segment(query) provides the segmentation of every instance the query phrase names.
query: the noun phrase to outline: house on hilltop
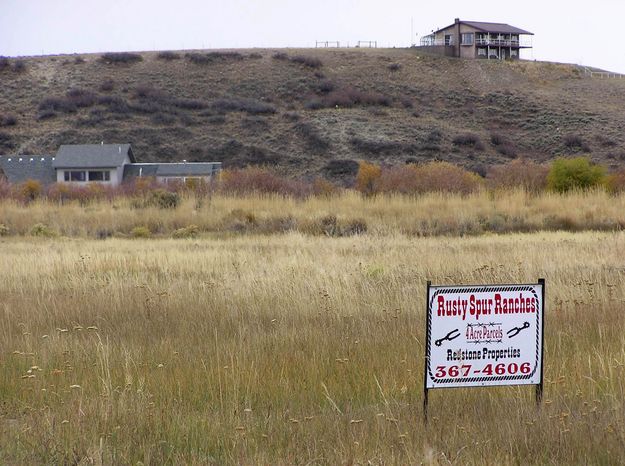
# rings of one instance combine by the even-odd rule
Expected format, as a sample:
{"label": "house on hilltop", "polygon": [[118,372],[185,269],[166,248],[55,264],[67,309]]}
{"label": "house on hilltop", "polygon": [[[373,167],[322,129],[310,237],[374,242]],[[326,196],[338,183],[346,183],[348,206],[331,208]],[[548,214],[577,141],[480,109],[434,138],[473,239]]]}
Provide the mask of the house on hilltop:
{"label": "house on hilltop", "polygon": [[421,38],[421,49],[433,53],[452,57],[494,59],[520,59],[520,50],[532,47],[531,37],[533,33],[507,24],[469,21],[462,21],[457,18],[454,23]]}
{"label": "house on hilltop", "polygon": [[197,179],[209,180],[221,171],[221,162],[169,163],[137,163],[130,144],[89,144],[85,145],[61,145],[55,156],[47,155],[34,155],[0,156],[0,177],[4,176],[9,183],[20,183],[32,178],[46,185],[56,182],[83,185],[90,183],[98,183],[115,186],[138,177],[154,177],[157,181],[165,183],[178,180]]}

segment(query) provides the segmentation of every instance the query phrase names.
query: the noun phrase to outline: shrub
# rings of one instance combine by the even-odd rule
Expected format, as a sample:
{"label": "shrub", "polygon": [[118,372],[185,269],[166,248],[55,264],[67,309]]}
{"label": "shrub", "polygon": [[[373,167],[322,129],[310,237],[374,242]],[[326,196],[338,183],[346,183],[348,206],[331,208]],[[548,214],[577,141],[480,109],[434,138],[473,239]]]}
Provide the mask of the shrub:
{"label": "shrub", "polygon": [[312,189],[314,195],[319,196],[330,197],[336,194],[340,191],[336,185],[330,181],[320,177],[318,177],[313,180],[313,184]]}
{"label": "shrub", "polygon": [[356,184],[355,188],[362,193],[366,195],[370,195],[375,193],[375,187],[377,182],[381,175],[381,168],[376,165],[362,160],[359,164],[358,172],[356,178]]}
{"label": "shrub", "polygon": [[46,196],[49,200],[58,202],[62,204],[67,201],[74,199],[74,190],[68,184],[62,183],[55,183],[51,185],[46,194]]}
{"label": "shrub", "polygon": [[159,101],[167,100],[168,98],[165,92],[155,87],[151,84],[140,84],[135,87],[134,92],[135,97],[142,99],[149,99]]}
{"label": "shrub", "polygon": [[323,94],[326,94],[336,89],[336,85],[333,81],[326,79],[325,79],[321,81],[317,87],[317,91]]}
{"label": "shrub", "polygon": [[169,61],[179,59],[181,58],[179,54],[172,51],[162,51],[157,54],[157,58],[160,59]]}
{"label": "shrub", "polygon": [[142,56],[140,54],[127,52],[108,52],[101,55],[101,61],[106,63],[117,64],[129,64],[139,62],[143,60]]}
{"label": "shrub", "polygon": [[221,220],[222,228],[229,231],[241,232],[245,232],[256,229],[258,223],[256,217],[253,212],[247,211],[240,209],[234,209]]}
{"label": "shrub", "polygon": [[389,64],[387,68],[388,68],[388,70],[393,72],[397,71],[401,69],[401,65],[397,63],[391,63],[393,64]]}
{"label": "shrub", "polygon": [[236,60],[240,60],[244,59],[243,55],[238,52],[212,52],[204,54],[196,52],[190,52],[185,54],[185,57],[191,62],[198,65],[204,65],[213,63],[217,61]]}
{"label": "shrub", "polygon": [[149,203],[157,207],[165,209],[174,209],[178,206],[180,201],[180,197],[177,193],[168,191],[164,189],[157,189],[151,192]]}
{"label": "shrub", "polygon": [[196,52],[189,52],[191,53],[186,53],[185,56],[189,61],[195,64],[201,65],[210,63],[212,61],[207,55],[198,53]]}
{"label": "shrub", "polygon": [[456,136],[452,141],[453,145],[460,146],[471,147],[477,150],[483,150],[484,146],[480,139],[476,134],[470,133],[465,134]]}
{"label": "shrub", "polygon": [[238,60],[236,61],[243,60],[245,57],[241,53],[234,51],[214,51],[207,53],[207,56],[213,60]]}
{"label": "shrub", "polygon": [[400,100],[401,105],[405,108],[408,109],[413,108],[414,104],[411,98],[407,97],[402,97]]}
{"label": "shrub", "polygon": [[332,237],[337,237],[357,235],[366,233],[368,229],[367,224],[363,219],[356,219],[345,221],[339,221],[335,215],[331,214],[314,220],[304,221],[297,229],[304,233],[314,235],[322,235]]}
{"label": "shrub", "polygon": [[549,170],[548,166],[536,163],[530,160],[519,158],[504,164],[493,166],[488,172],[487,177],[490,185],[495,188],[523,188],[527,191],[536,193],[546,188]]}
{"label": "shrub", "polygon": [[242,169],[226,170],[222,171],[219,187],[221,191],[230,194],[272,193],[271,194],[291,195],[297,197],[304,197],[312,193],[312,186],[297,180],[291,180],[282,178],[267,168],[255,167],[247,167]]}
{"label": "shrub", "polygon": [[177,239],[196,238],[199,232],[199,227],[193,224],[183,228],[177,229],[172,233],[172,237]]}
{"label": "shrub", "polygon": [[0,71],[2,71],[9,68],[10,66],[10,62],[8,58],[3,56],[0,56]]}
{"label": "shrub", "polygon": [[99,90],[105,92],[109,92],[113,90],[114,88],[114,81],[111,79],[105,79],[100,85]]}
{"label": "shrub", "polygon": [[359,164],[357,161],[348,159],[347,160],[339,159],[333,159],[326,163],[322,170],[325,175],[330,178],[339,179],[344,179],[354,177],[356,176],[359,170]]}
{"label": "shrub", "polygon": [[410,164],[402,166],[381,169],[380,175],[376,180],[373,187],[373,192],[388,193],[419,194],[429,192],[444,192],[464,194],[468,194],[479,189],[482,184],[481,178],[476,174],[446,162],[430,162],[423,165]]}
{"label": "shrub", "polygon": [[7,199],[11,197],[12,193],[12,187],[11,185],[6,178],[1,168],[0,171],[0,199]]}
{"label": "shrub", "polygon": [[209,124],[214,125],[218,125],[223,124],[227,121],[224,115],[211,115],[206,118],[206,122]]}
{"label": "shrub", "polygon": [[368,231],[368,227],[366,221],[363,219],[354,219],[347,222],[342,229],[342,236],[350,236],[363,234]]}
{"label": "shrub", "polygon": [[571,190],[578,189],[583,190],[598,186],[605,182],[605,169],[603,166],[594,164],[586,157],[577,157],[571,159],[559,158],[553,161],[547,178],[548,187],[552,190],[559,192],[565,192]]}
{"label": "shrub", "polygon": [[301,115],[299,113],[291,111],[287,112],[286,111],[283,115],[284,118],[290,121],[298,121],[301,119]]}
{"label": "shrub", "polygon": [[13,67],[13,71],[19,73],[26,71],[26,64],[25,62],[21,60],[17,60],[16,62],[15,60]]}
{"label": "shrub", "polygon": [[625,170],[622,169],[618,171],[609,175],[606,180],[606,186],[610,192],[615,193],[621,193],[625,191]]}
{"label": "shrub", "polygon": [[326,138],[325,140],[317,128],[307,123],[303,122],[298,122],[294,128],[298,134],[304,138],[309,149],[313,151],[320,152],[326,152],[330,145]]}
{"label": "shrub", "polygon": [[386,193],[392,193],[413,194],[419,192],[420,188],[420,183],[418,177],[417,165],[409,164],[408,165],[386,168],[382,171],[378,180],[376,180],[375,188],[377,192]]}
{"label": "shrub", "polygon": [[601,135],[597,135],[596,138],[597,142],[603,147],[609,148],[610,147],[614,147],[618,145],[617,141],[607,136]]}
{"label": "shrub", "polygon": [[72,101],[64,97],[47,97],[40,103],[38,108],[40,112],[55,112],[59,111],[65,113],[72,113],[76,112],[77,108],[76,104]]}
{"label": "shrub", "polygon": [[58,236],[58,233],[56,231],[45,224],[41,223],[37,223],[31,228],[29,234],[35,237],[45,237],[49,238]]}
{"label": "shrub", "polygon": [[151,236],[151,231],[145,226],[138,226],[136,227],[135,227],[131,230],[130,235],[133,238],[150,238]]}
{"label": "shrub", "polygon": [[98,98],[98,105],[103,105],[107,107],[110,112],[120,114],[126,114],[130,112],[130,108],[127,102],[122,97],[118,96],[102,96]]}
{"label": "shrub", "polygon": [[563,137],[563,142],[565,146],[570,150],[575,151],[580,150],[586,152],[590,152],[590,148],[584,141],[581,136],[573,134],[568,134]]}
{"label": "shrub", "polygon": [[97,100],[97,96],[94,92],[87,90],[79,88],[71,88],[67,93],[67,99],[70,103],[79,108],[89,107],[95,104]]}
{"label": "shrub", "polygon": [[505,143],[498,146],[497,147],[497,152],[507,157],[514,157],[517,155],[517,151],[513,144],[511,143]]}
{"label": "shrub", "polygon": [[251,59],[259,59],[263,58],[263,55],[259,53],[255,52],[254,52],[249,55],[250,60]]}
{"label": "shrub", "polygon": [[174,123],[176,121],[174,116],[161,112],[157,112],[152,115],[150,119],[152,123],[159,125],[170,125]]}
{"label": "shrub", "polygon": [[10,231],[10,230],[6,225],[2,224],[0,224],[0,236],[5,236],[9,235]]}
{"label": "shrub", "polygon": [[301,64],[307,67],[315,69],[320,68],[323,64],[319,58],[301,55],[297,55],[290,58],[291,61],[295,63]]}
{"label": "shrub", "polygon": [[338,222],[336,215],[328,215],[321,218],[318,223],[323,234],[327,236],[333,237],[340,236],[341,231]]}
{"label": "shrub", "polygon": [[0,147],[12,148],[16,145],[12,142],[12,138],[10,134],[5,132],[0,132]]}
{"label": "shrub", "polygon": [[17,123],[17,118],[13,115],[9,114],[7,115],[0,115],[0,126],[15,126]]}
{"label": "shrub", "polygon": [[494,146],[498,146],[507,142],[507,140],[505,137],[498,133],[492,133],[490,137],[491,143]]}
{"label": "shrub", "polygon": [[222,98],[214,101],[211,106],[214,110],[220,113],[235,112],[235,111],[242,112],[246,112],[252,114],[272,114],[276,112],[276,109],[274,105],[253,99],[235,98]]}
{"label": "shrub", "polygon": [[40,111],[37,116],[37,120],[43,120],[55,117],[57,113],[52,110],[42,110],[44,111]]}
{"label": "shrub", "polygon": [[35,200],[42,195],[42,186],[40,182],[32,179],[29,179],[17,186],[17,192],[21,199],[26,202],[30,202]]}
{"label": "shrub", "polygon": [[180,98],[172,101],[172,104],[176,107],[189,110],[196,110],[205,109],[208,105],[203,101],[196,99],[188,99]]}
{"label": "shrub", "polygon": [[279,60],[288,60],[289,58],[288,54],[287,54],[283,52],[277,52],[272,55],[273,60],[274,59]]}

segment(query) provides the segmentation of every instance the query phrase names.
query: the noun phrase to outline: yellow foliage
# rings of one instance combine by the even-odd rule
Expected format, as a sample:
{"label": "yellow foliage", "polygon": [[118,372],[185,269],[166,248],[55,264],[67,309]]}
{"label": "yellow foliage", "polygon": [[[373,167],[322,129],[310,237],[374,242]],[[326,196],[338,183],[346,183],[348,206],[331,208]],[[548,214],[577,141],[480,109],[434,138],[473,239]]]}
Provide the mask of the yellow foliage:
{"label": "yellow foliage", "polygon": [[373,194],[375,191],[375,183],[380,178],[382,171],[380,166],[364,161],[359,161],[359,168],[356,179],[356,189],[365,194]]}

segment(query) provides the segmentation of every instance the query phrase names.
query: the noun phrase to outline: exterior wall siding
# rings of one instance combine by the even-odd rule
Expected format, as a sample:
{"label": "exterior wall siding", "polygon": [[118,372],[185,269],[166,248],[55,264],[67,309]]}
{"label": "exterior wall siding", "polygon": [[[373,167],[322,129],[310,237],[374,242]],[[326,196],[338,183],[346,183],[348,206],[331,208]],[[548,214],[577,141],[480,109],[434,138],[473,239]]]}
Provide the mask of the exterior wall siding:
{"label": "exterior wall siding", "polygon": [[[478,30],[470,26],[461,23],[460,28],[460,34],[465,34],[469,33],[473,34],[473,40],[471,45],[466,45],[460,44],[460,57],[465,58],[476,58],[476,53],[475,36]],[[458,42],[460,43],[460,37]]]}

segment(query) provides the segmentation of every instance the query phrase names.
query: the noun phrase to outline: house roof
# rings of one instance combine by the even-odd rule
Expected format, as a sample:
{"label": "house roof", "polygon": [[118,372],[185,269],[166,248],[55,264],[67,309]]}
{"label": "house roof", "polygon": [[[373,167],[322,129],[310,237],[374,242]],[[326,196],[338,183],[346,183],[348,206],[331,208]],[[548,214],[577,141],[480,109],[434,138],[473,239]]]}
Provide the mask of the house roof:
{"label": "house roof", "polygon": [[[464,21],[462,20],[458,23],[464,24],[484,32],[503,34],[519,34],[534,35],[533,33],[504,23],[478,22],[474,21]],[[438,30],[434,32],[436,33],[442,31],[451,27],[455,26],[455,23],[448,26]]]}
{"label": "house roof", "polygon": [[117,167],[122,166],[127,155],[131,162],[136,162],[130,144],[87,144],[85,145],[61,145],[53,163],[53,168],[102,168]]}
{"label": "house roof", "polygon": [[221,169],[221,162],[185,162],[183,163],[135,163],[126,165],[124,171],[124,180],[135,177],[146,176],[173,177],[190,177],[211,176]]}
{"label": "house roof", "polygon": [[52,166],[55,157],[48,155],[18,155],[16,156],[0,156],[0,169],[4,174],[9,182],[13,184],[17,183],[21,183],[29,179],[37,180],[45,185],[56,182],[56,174]]}
{"label": "house roof", "polygon": [[157,172],[158,164],[154,163],[135,163],[125,165],[124,170],[123,177],[123,181],[138,177],[155,177]]}
{"label": "house roof", "polygon": [[211,175],[221,168],[221,162],[194,162],[188,163],[174,163],[158,164],[157,176],[206,176]]}

